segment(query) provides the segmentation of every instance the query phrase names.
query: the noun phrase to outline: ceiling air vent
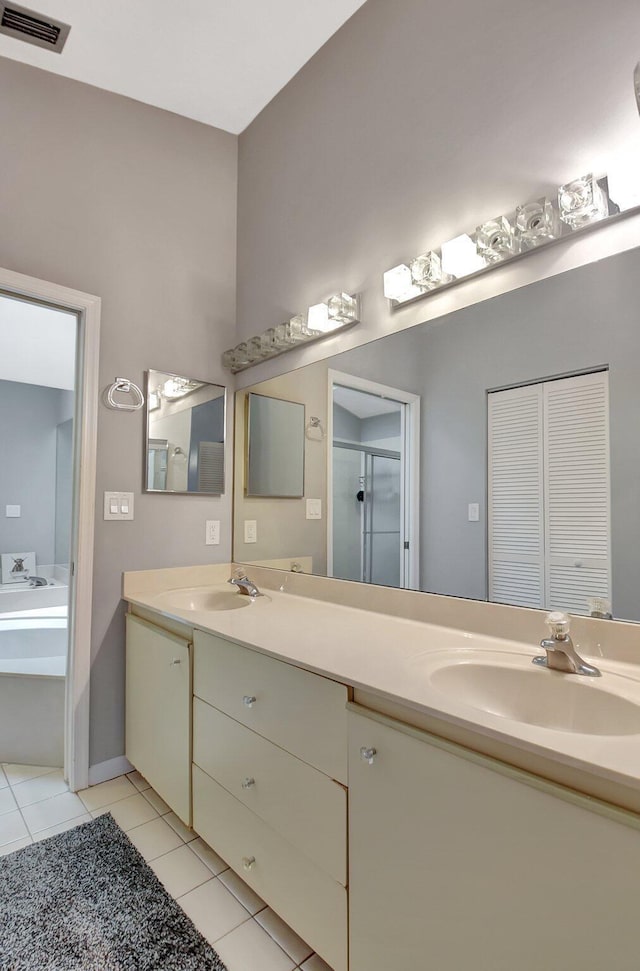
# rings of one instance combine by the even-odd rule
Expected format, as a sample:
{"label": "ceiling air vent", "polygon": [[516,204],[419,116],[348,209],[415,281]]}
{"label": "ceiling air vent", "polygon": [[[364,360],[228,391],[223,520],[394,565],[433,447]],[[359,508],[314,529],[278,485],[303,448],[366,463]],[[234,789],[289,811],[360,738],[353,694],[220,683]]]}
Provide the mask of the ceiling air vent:
{"label": "ceiling air vent", "polygon": [[54,52],[61,53],[71,27],[48,16],[12,3],[8,3],[0,1],[0,33]]}

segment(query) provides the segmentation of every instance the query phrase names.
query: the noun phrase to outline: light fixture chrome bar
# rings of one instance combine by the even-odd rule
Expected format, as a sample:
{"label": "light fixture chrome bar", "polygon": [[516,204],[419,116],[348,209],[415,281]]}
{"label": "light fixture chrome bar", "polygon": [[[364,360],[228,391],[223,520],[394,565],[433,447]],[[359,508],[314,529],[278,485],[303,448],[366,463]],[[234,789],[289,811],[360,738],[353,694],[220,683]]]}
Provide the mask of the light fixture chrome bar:
{"label": "light fixture chrome bar", "polygon": [[439,280],[432,277],[427,286],[413,268],[431,254],[415,258],[384,273],[384,291],[393,310],[405,306],[527,256],[531,253],[609,224],[616,219],[638,212],[640,208],[635,206],[622,212],[609,197],[607,176],[597,179],[588,174],[558,188],[558,202],[543,198],[518,206],[515,211],[485,223],[472,234],[464,234],[443,244],[435,253],[441,253],[441,274]]}

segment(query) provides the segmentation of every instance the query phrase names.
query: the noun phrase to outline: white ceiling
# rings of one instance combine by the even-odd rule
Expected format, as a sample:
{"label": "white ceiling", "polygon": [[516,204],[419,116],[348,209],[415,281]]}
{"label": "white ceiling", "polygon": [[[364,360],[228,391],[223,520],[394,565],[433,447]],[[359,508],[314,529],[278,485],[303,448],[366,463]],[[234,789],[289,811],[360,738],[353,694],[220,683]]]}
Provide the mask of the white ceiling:
{"label": "white ceiling", "polygon": [[69,390],[73,390],[74,385],[77,320],[75,314],[0,295],[0,379],[16,382]]}
{"label": "white ceiling", "polygon": [[358,418],[363,419],[378,416],[384,414],[398,412],[401,408],[400,403],[374,394],[340,386],[334,385],[333,394],[333,401]]}
{"label": "white ceiling", "polygon": [[362,4],[362,0],[233,0],[36,0],[21,0],[21,5],[72,25],[63,53],[47,51],[6,36],[0,36],[0,55],[39,67],[235,133],[240,133],[278,92]]}

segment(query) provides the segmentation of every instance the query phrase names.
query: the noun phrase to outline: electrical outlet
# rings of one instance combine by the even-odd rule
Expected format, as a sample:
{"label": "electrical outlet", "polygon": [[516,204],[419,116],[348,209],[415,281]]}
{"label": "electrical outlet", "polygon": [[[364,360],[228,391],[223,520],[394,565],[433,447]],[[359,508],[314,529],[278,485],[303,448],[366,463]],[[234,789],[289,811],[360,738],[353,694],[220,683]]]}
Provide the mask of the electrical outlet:
{"label": "electrical outlet", "polygon": [[206,522],[205,541],[206,545],[220,545],[220,521],[208,520]]}
{"label": "electrical outlet", "polygon": [[244,541],[246,544],[257,543],[257,521],[245,520],[244,523]]}

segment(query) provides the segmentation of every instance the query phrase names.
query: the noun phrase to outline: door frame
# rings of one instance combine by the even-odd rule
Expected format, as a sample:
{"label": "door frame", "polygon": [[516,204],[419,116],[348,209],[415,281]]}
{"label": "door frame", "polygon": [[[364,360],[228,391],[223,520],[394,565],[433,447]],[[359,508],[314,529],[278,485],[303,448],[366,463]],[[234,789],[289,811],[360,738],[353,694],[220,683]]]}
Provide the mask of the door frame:
{"label": "door frame", "polygon": [[99,390],[99,354],[101,301],[99,297],[0,267],[0,290],[17,298],[25,298],[77,313],[78,322],[74,416],[74,440],[73,501],[69,588],[69,647],[65,688],[65,719],[64,774],[72,791],[86,788],[89,783],[89,740],[91,637],[97,433]]}
{"label": "door frame", "polygon": [[420,396],[406,391],[333,369],[328,369],[327,414],[327,535],[326,539],[327,557],[327,576],[333,576],[333,495],[332,491],[333,471],[333,385],[338,384],[344,387],[365,392],[396,401],[406,406],[402,411],[403,419],[402,435],[403,441],[401,511],[405,541],[409,541],[409,549],[402,560],[401,583],[403,589],[419,589],[420,546]]}

